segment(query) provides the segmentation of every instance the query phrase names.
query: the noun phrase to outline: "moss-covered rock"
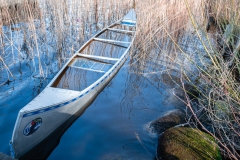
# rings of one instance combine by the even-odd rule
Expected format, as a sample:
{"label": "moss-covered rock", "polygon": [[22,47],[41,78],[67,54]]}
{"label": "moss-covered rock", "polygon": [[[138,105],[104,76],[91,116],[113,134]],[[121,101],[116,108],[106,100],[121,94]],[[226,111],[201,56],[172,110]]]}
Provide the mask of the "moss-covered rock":
{"label": "moss-covered rock", "polygon": [[221,155],[218,147],[213,137],[199,130],[185,127],[180,127],[176,128],[172,128],[167,130],[159,139],[158,147],[157,151],[157,155],[159,159],[170,160],[203,160],[213,159],[216,160],[222,160]]}

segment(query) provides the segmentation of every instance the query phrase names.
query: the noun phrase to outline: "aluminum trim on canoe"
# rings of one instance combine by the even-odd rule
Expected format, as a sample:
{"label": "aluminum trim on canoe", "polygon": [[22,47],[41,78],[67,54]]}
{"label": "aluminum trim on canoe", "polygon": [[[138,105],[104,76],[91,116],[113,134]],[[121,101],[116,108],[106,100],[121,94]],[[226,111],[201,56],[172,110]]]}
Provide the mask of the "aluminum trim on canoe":
{"label": "aluminum trim on canoe", "polygon": [[103,73],[107,73],[105,71],[97,70],[85,68],[73,66],[70,67],[75,68],[85,70],[96,72]]}
{"label": "aluminum trim on canoe", "polygon": [[[98,41],[100,42],[110,44],[115,46],[124,48],[128,48],[128,46],[126,46],[114,43],[103,41]],[[99,40],[95,40],[93,41],[97,41]]]}

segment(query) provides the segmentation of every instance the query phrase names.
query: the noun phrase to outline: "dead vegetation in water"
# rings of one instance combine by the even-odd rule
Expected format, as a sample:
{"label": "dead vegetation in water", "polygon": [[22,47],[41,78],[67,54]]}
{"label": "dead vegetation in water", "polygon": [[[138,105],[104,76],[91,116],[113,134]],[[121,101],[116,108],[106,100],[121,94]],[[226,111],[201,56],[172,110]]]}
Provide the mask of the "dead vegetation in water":
{"label": "dead vegetation in water", "polygon": [[[192,40],[191,42],[187,39],[194,32],[187,9],[187,7],[183,1],[170,0],[157,1],[150,0],[146,1],[136,1],[136,8],[138,19],[138,27],[137,36],[135,42],[135,49],[133,53],[133,61],[138,64],[139,68],[143,70],[138,72],[142,73],[153,74],[161,72],[180,72],[180,67],[183,63],[184,59],[177,60],[184,55],[178,52],[180,51],[173,42],[178,43],[187,46],[190,42],[193,46]],[[202,5],[201,1],[196,1],[190,0],[189,3],[192,6],[191,11],[198,14],[196,21],[200,23],[204,19],[202,13]],[[144,60],[150,60],[153,64],[141,63],[146,61]],[[159,64],[163,66],[162,69],[157,69]]]}

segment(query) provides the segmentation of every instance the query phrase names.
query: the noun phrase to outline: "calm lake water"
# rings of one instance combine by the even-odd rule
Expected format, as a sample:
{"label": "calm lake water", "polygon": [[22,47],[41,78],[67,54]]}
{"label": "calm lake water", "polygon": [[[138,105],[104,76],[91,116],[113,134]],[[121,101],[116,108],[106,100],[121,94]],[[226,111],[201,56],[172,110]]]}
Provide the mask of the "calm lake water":
{"label": "calm lake water", "polygon": [[[170,94],[172,90],[169,86],[163,83],[155,76],[144,76],[141,74],[137,74],[138,70],[136,66],[130,64],[129,59],[114,78],[98,96],[92,104],[88,108],[68,129],[62,136],[58,145],[52,152],[48,158],[49,160],[62,159],[69,159],[73,160],[86,159],[99,159],[103,160],[108,159],[155,159],[157,143],[157,135],[153,134],[148,127],[148,123],[162,116],[174,108]],[[19,110],[32,100],[42,88],[44,88],[48,82],[47,81],[41,86],[37,86],[38,80],[31,78],[25,78],[26,80],[15,84],[15,89],[8,93],[8,95],[1,96],[0,107],[0,128],[1,132],[0,141],[0,151],[10,155],[8,142],[11,138],[12,133],[16,118]],[[1,90],[2,95],[5,91]]]}

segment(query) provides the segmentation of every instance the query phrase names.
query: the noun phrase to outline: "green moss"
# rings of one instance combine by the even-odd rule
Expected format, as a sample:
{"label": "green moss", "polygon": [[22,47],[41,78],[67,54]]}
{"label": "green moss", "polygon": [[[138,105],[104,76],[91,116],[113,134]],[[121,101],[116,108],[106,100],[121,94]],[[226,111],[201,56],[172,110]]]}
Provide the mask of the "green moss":
{"label": "green moss", "polygon": [[192,160],[190,159],[199,160],[212,159],[216,160],[220,160],[222,159],[217,145],[213,137],[199,130],[190,128],[182,127],[178,127],[180,128],[172,128],[166,131],[159,140],[158,155],[164,159],[173,159]]}

